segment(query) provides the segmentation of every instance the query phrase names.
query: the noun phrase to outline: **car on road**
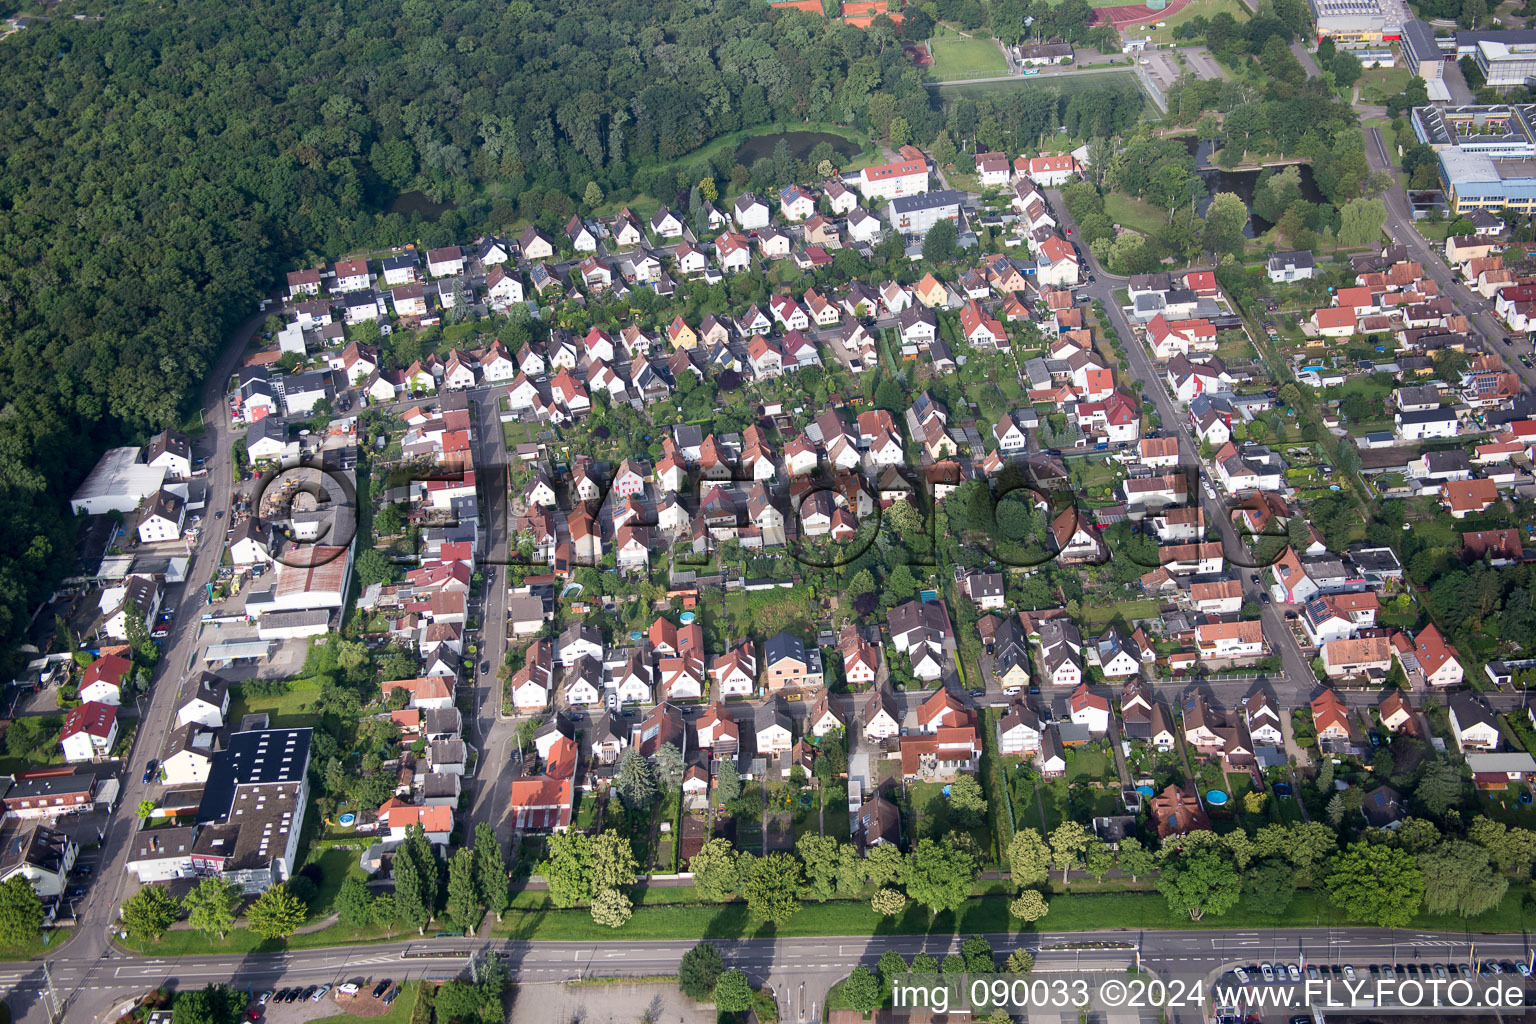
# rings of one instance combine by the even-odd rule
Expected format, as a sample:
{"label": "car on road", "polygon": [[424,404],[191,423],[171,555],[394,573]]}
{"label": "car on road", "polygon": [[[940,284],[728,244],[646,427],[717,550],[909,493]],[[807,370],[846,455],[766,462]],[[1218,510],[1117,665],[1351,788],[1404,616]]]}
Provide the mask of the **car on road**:
{"label": "car on road", "polygon": [[1260,972],[1265,982],[1268,983],[1275,981],[1275,976],[1273,966],[1268,962],[1264,962],[1260,964]]}
{"label": "car on road", "polygon": [[973,697],[984,697],[986,692],[985,689],[973,689],[969,691],[969,695]]}
{"label": "car on road", "polygon": [[392,984],[392,979],[386,978],[376,984],[372,991],[373,998],[380,998],[384,993],[388,991]]}
{"label": "car on road", "polygon": [[144,784],[149,784],[154,777],[157,766],[157,760],[151,759],[147,765],[141,781]]}
{"label": "car on road", "polygon": [[223,511],[222,510],[215,512],[215,519],[222,519],[223,515]]}
{"label": "car on road", "polygon": [[483,661],[481,665],[481,673],[485,674],[490,672],[490,665],[489,661]]}

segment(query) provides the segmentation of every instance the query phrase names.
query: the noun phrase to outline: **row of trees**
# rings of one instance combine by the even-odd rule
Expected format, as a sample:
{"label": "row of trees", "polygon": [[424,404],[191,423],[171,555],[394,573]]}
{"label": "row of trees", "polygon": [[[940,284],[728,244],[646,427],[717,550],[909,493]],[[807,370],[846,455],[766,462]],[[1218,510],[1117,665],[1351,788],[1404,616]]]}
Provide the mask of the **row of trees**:
{"label": "row of trees", "polygon": [[[373,895],[363,879],[353,874],[344,879],[335,897],[334,909],[343,925],[356,931],[371,926],[392,929],[398,922],[421,932],[443,910],[462,930],[474,929],[488,910],[500,919],[510,902],[503,851],[489,823],[477,824],[473,846],[459,847],[448,861],[445,884],[442,861],[418,825],[395,852],[393,893]],[[123,926],[136,938],[158,941],[184,913],[191,928],[222,940],[235,927],[243,897],[241,887],[211,876],[187,893],[180,903],[160,886],[144,886],[123,904]],[[267,939],[286,939],[305,923],[314,887],[302,876],[263,891],[243,915],[251,930]]]}

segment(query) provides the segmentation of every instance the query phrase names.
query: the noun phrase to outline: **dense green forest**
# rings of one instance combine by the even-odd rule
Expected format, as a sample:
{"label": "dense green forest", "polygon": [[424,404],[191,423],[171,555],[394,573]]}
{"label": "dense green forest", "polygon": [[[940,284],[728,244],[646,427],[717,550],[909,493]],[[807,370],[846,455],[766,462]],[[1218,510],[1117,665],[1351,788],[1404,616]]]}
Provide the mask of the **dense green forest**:
{"label": "dense green forest", "polygon": [[[551,227],[570,215],[593,182],[608,198],[645,194],[667,199],[703,172],[737,185],[766,170],[739,167],[729,146],[691,167],[688,154],[713,139],[745,127],[819,120],[856,125],[881,137],[960,147],[1035,139],[1059,122],[1098,135],[1122,129],[1138,115],[1141,97],[1041,94],[1000,106],[964,104],[946,119],[903,54],[895,26],[882,17],[867,32],[744,0],[578,3],[568,0],[508,3],[269,0],[245,5],[184,0],[109,8],[101,17],[75,20],[66,6],[0,44],[4,169],[0,184],[0,643],[7,651],[24,631],[26,614],[75,563],[66,498],[102,448],[184,420],[225,336],[284,269],[368,246],[413,240],[438,245],[530,220]],[[387,212],[396,195],[414,188],[453,206],[434,224]],[[914,8],[906,30],[927,33],[929,17]]]}

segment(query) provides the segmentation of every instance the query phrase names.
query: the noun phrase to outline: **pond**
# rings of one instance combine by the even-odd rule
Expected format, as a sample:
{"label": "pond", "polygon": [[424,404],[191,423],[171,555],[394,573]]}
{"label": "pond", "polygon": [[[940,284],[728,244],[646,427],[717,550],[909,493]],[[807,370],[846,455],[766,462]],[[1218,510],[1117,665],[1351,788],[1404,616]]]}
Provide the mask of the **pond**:
{"label": "pond", "polygon": [[840,135],[822,132],[794,131],[785,133],[755,136],[748,139],[737,149],[735,156],[735,162],[750,168],[756,160],[771,157],[774,149],[780,140],[784,140],[788,145],[791,155],[798,160],[804,160],[813,149],[822,143],[828,143],[843,159],[852,158],[860,153],[860,147],[850,140]]}
{"label": "pond", "polygon": [[[1196,172],[1206,187],[1206,196],[1198,202],[1198,212],[1203,216],[1212,196],[1220,192],[1234,193],[1251,208],[1257,183],[1263,171],[1259,170],[1232,171],[1211,165],[1212,144],[1207,141],[1200,141],[1190,134],[1179,138],[1189,152],[1196,158]],[[1310,203],[1327,202],[1317,187],[1309,164],[1299,164],[1301,196]],[[1250,238],[1269,230],[1274,224],[1261,217],[1253,214],[1244,229],[1245,236]]]}
{"label": "pond", "polygon": [[400,214],[408,218],[418,213],[425,221],[435,221],[445,212],[455,207],[453,203],[437,203],[422,191],[411,191],[398,194],[391,203],[387,212],[393,214]]}

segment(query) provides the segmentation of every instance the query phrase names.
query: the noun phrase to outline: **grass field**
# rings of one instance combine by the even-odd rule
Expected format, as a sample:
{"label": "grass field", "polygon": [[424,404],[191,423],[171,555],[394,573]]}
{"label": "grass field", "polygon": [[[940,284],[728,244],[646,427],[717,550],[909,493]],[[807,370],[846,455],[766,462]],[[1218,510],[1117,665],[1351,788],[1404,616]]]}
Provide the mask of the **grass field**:
{"label": "grass field", "polygon": [[930,73],[938,80],[945,80],[1007,74],[1007,65],[997,43],[990,38],[966,38],[955,35],[943,35],[930,40],[930,51],[934,60]]}
{"label": "grass field", "polygon": [[1180,11],[1163,20],[1160,27],[1134,26],[1125,31],[1139,37],[1147,36],[1156,44],[1165,46],[1176,43],[1172,36],[1173,29],[1197,16],[1204,16],[1209,19],[1222,12],[1230,13],[1238,23],[1245,23],[1251,17],[1251,10],[1240,0],[1202,0],[1202,2],[1189,4]]}
{"label": "grass field", "polygon": [[1118,192],[1110,192],[1105,195],[1105,213],[1112,223],[1146,234],[1151,234],[1167,223],[1167,214],[1149,203]]}
{"label": "grass field", "polygon": [[[913,903],[896,919],[878,917],[865,901],[838,900],[806,905],[778,930],[750,921],[744,904],[638,907],[619,935],[626,941],[675,938],[680,935],[703,938],[788,937],[833,935],[1018,933],[1020,924],[1008,914],[1009,895],[972,897],[957,912],[932,916],[927,909]],[[1242,908],[1222,917],[1207,915],[1200,923],[1170,913],[1165,898],[1155,892],[1073,893],[1051,895],[1049,917],[1041,922],[1042,930],[1054,932],[1137,928],[1183,930],[1313,926],[1322,922],[1337,926],[1349,923],[1344,914],[1319,892],[1300,890],[1284,914],[1277,917],[1258,916]],[[586,909],[511,913],[493,929],[494,936],[528,940],[611,941],[616,933],[594,923]],[[1519,931],[1525,891],[1514,886],[1496,909],[1472,919],[1419,914],[1409,927],[1422,931],[1481,932]]]}
{"label": "grass field", "polygon": [[[1105,88],[1127,88],[1142,91],[1135,73],[1128,68],[1123,70],[1085,72],[1010,78],[1004,81],[967,84],[944,85],[936,88],[942,100],[951,101],[963,95],[976,96],[1025,88],[1051,88],[1065,95]],[[1060,148],[1064,135],[1049,140],[1053,148]]]}
{"label": "grass field", "polygon": [[58,946],[69,938],[72,930],[68,928],[46,929],[25,942],[18,944],[0,944],[0,959],[8,961],[19,961],[40,958],[49,950]]}
{"label": "grass field", "polygon": [[1401,67],[1394,68],[1368,68],[1363,71],[1358,83],[1361,102],[1375,105],[1385,104],[1387,99],[1402,92],[1412,78],[1409,68]]}
{"label": "grass field", "polygon": [[264,712],[269,714],[272,728],[298,727],[312,724],[316,715],[312,708],[319,700],[319,691],[314,689],[300,689],[277,695],[246,697],[242,688],[236,687],[230,701],[230,719],[238,722],[243,715],[255,712]]}

